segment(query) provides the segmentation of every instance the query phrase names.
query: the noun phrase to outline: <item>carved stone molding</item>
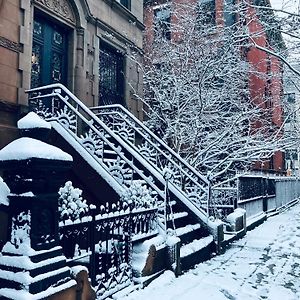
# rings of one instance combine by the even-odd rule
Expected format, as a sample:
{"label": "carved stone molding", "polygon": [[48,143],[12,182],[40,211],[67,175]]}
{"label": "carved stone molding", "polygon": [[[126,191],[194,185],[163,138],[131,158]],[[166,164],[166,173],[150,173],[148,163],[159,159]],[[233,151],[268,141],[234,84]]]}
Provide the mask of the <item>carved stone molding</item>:
{"label": "carved stone molding", "polygon": [[71,23],[75,24],[75,16],[73,10],[71,6],[67,0],[35,0],[36,4],[37,3],[44,8],[52,12],[66,20]]}
{"label": "carved stone molding", "polygon": [[18,43],[10,40],[4,37],[0,36],[0,46],[1,46],[15,52],[22,52],[22,46]]}

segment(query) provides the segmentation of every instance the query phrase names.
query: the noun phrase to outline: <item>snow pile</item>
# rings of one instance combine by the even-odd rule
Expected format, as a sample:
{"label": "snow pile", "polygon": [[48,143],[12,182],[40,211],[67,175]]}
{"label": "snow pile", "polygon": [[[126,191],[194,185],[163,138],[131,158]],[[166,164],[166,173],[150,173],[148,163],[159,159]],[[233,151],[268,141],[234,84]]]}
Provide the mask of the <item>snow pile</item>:
{"label": "snow pile", "polygon": [[66,153],[60,149],[51,145],[45,143],[31,138],[25,137],[16,140],[12,142],[3,148],[0,152],[0,161],[17,160],[23,160],[31,158],[41,158],[45,159],[54,160],[73,161],[72,156]]}
{"label": "snow pile", "polygon": [[0,176],[0,205],[4,205],[8,206],[9,204],[9,199],[7,197],[10,192],[10,190],[6,184]]}
{"label": "snow pile", "polygon": [[87,268],[87,267],[79,265],[71,267],[71,274],[73,278],[77,278],[76,277],[81,271],[85,271],[85,272],[89,273],[89,272]]}
{"label": "snow pile", "polygon": [[185,257],[191,254],[201,250],[209,245],[213,242],[213,238],[212,236],[208,236],[198,240],[194,240],[194,241],[188,244],[181,247],[180,252],[180,257]]}
{"label": "snow pile", "polygon": [[245,229],[246,225],[246,210],[245,210],[241,208],[236,208],[233,213],[229,214],[226,218],[226,220],[229,224],[226,226],[227,230],[237,232]]}
{"label": "snow pile", "polygon": [[238,209],[235,209],[233,213],[232,213],[227,216],[227,221],[230,223],[235,223],[238,218],[242,217],[246,214],[246,210],[245,210],[241,208],[236,208]]}
{"label": "snow pile", "polygon": [[89,212],[89,208],[86,202],[87,201],[82,198],[82,192],[83,191],[78,188],[74,188],[71,181],[67,181],[69,182],[66,182],[64,187],[60,188],[58,194],[59,192],[60,197],[59,198],[59,207],[60,219],[63,220],[68,220],[75,221],[80,219]]}
{"label": "snow pile", "polygon": [[125,190],[121,198],[121,200],[127,203],[131,206],[137,208],[142,207],[147,208],[152,207],[155,205],[156,201],[154,197],[152,197],[151,192],[147,187],[144,181],[140,180],[137,180],[132,183],[130,187]]}
{"label": "snow pile", "polygon": [[6,243],[3,248],[3,251],[17,254],[28,255],[31,253],[31,245],[30,234],[31,226],[30,228],[31,220],[31,216],[29,210],[26,214],[26,212],[21,212],[16,218],[12,218],[12,220],[11,241]]}
{"label": "snow pile", "polygon": [[17,125],[19,129],[40,128],[51,129],[51,124],[39,117],[36,113],[32,112],[29,112],[28,114],[17,122]]}

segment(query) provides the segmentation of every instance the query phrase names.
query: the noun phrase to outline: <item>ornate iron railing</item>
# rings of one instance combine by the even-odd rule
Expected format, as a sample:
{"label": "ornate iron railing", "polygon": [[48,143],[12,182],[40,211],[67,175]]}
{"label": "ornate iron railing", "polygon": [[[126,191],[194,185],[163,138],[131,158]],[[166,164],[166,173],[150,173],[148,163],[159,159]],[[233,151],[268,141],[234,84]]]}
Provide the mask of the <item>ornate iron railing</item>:
{"label": "ornate iron railing", "polygon": [[115,105],[101,106],[90,108],[108,127],[115,132],[127,143],[145,159],[156,168],[159,172],[163,173],[166,168],[171,171],[173,175],[170,179],[170,181],[178,190],[183,190],[188,198],[206,211],[209,200],[209,182],[206,177],[201,175],[175,152],[169,147],[139,120],[126,109],[122,105]]}
{"label": "ornate iron railing", "polygon": [[[200,175],[140,122],[128,113],[129,120],[120,114],[111,112],[111,120],[105,122],[98,117],[67,89],[62,84],[53,84],[47,86],[29,90],[29,103],[32,109],[49,121],[57,121],[52,125],[72,143],[75,139],[81,150],[89,153],[92,160],[97,162],[103,169],[102,175],[108,177],[107,182],[113,186],[121,195],[125,187],[129,187],[134,180],[142,180],[163,200],[165,196],[164,189],[165,182],[164,175],[165,169],[171,170],[173,175],[167,186],[172,194],[198,216],[203,222],[207,222],[210,192],[210,186],[208,180]],[[123,118],[126,126],[118,125],[115,116]],[[128,137],[132,132],[136,135],[134,144]],[[117,126],[121,126],[122,130],[112,130]],[[150,151],[146,150],[146,144],[150,145]],[[126,110],[121,107],[117,108],[123,112]],[[142,141],[138,142],[137,133]],[[154,151],[152,155],[146,155],[150,152]],[[110,118],[108,112],[106,118]],[[64,134],[67,129],[68,135]]]}
{"label": "ornate iron railing", "polygon": [[92,283],[96,290],[97,299],[103,299],[132,283],[132,244],[133,240],[139,237],[143,237],[147,234],[151,234],[156,233],[157,227],[157,208],[154,206],[147,208],[132,207],[118,204],[112,207],[108,204],[101,207],[101,213],[96,215],[93,210],[92,217],[85,217],[75,222],[60,222],[59,228],[61,243],[65,255],[68,259],[69,265],[75,265],[79,264],[88,266]]}

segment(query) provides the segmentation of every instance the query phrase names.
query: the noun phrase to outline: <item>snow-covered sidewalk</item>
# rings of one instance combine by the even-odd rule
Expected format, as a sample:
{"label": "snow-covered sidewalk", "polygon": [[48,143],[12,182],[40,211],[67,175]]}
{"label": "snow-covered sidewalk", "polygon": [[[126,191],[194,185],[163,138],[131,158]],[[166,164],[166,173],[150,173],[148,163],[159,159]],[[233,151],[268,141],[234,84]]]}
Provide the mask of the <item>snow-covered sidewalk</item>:
{"label": "snow-covered sidewalk", "polygon": [[251,231],[242,239],[233,243],[225,253],[199,265],[194,269],[176,279],[171,271],[167,271],[143,290],[138,290],[127,296],[120,297],[116,299],[129,300],[152,300],[156,299],[167,300],[175,299],[185,300],[202,299],[206,300],[229,299],[238,299],[242,300],[255,299],[287,300],[300,299],[300,203],[281,214],[270,218],[263,224]]}

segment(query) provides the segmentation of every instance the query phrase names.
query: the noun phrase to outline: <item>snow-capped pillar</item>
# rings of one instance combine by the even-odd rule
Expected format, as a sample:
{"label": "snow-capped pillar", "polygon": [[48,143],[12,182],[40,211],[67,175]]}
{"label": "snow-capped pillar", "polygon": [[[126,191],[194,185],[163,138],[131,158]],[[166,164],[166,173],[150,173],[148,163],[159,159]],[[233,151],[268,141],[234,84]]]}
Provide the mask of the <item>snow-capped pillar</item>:
{"label": "snow-capped pillar", "polygon": [[10,228],[10,234],[0,256],[0,299],[42,299],[73,286],[77,283],[70,276],[70,270],[66,265],[66,260],[59,245],[58,226],[58,189],[64,184],[66,172],[71,167],[72,159],[70,155],[55,147],[29,137],[22,137],[3,148],[0,152],[0,167],[3,171],[3,178],[10,190],[9,198]]}
{"label": "snow-capped pillar", "polygon": [[222,244],[224,240],[224,224],[221,220],[215,219],[217,220],[211,219],[209,219],[208,222],[209,230],[210,232],[213,236],[216,247],[216,251],[217,253],[221,253],[222,248]]}

